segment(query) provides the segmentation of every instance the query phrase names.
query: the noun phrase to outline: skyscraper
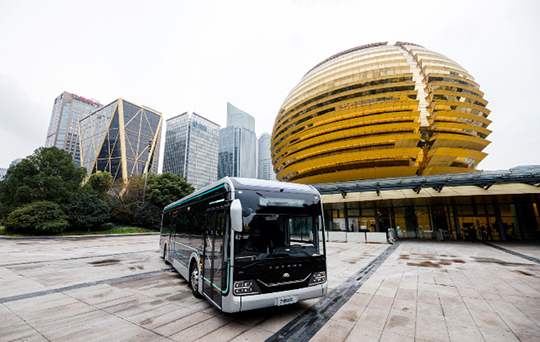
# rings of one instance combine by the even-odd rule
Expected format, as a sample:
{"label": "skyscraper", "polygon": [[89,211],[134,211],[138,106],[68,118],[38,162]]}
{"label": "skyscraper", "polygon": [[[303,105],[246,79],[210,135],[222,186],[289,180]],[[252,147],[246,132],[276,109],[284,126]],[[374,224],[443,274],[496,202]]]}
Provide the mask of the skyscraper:
{"label": "skyscraper", "polygon": [[220,126],[213,122],[195,113],[190,116],[187,112],[167,120],[165,140],[163,172],[170,172],[181,176],[196,189],[200,189],[212,182],[217,180],[218,150]]}
{"label": "skyscraper", "polygon": [[45,143],[45,147],[55,146],[71,154],[76,165],[80,166],[80,152],[78,132],[78,123],[80,119],[88,115],[102,106],[98,101],[92,100],[73,94],[64,91],[55,100]]}
{"label": "skyscraper", "polygon": [[219,134],[218,179],[227,176],[253,178],[257,178],[257,160],[256,156],[257,152],[256,148],[257,142],[257,138],[255,132],[255,119],[250,115],[233,106],[227,102],[227,127],[221,129]]}
{"label": "skyscraper", "polygon": [[120,98],[107,105],[80,120],[79,125],[81,153],[81,165],[87,168],[87,179],[93,172],[102,171],[110,172],[114,181],[119,180],[127,181],[129,177],[141,175],[147,172],[157,172],[158,167],[160,139],[162,120],[161,113],[146,107],[137,105]]}
{"label": "skyscraper", "polygon": [[266,180],[276,180],[276,176],[274,172],[272,163],[270,145],[271,147],[271,135],[268,133],[263,133],[260,137],[258,141],[258,178]]}

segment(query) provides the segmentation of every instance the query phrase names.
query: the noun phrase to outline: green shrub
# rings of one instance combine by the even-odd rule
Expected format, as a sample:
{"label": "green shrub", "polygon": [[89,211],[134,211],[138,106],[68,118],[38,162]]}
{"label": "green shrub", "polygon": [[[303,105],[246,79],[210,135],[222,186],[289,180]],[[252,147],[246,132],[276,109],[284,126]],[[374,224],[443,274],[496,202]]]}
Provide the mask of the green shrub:
{"label": "green shrub", "polygon": [[105,201],[101,200],[99,194],[88,191],[80,191],[70,197],[66,204],[62,204],[62,209],[66,215],[70,226],[70,230],[87,230],[98,226],[108,221],[110,217],[110,207]]}
{"label": "green shrub", "polygon": [[137,226],[150,228],[159,229],[161,221],[162,210],[157,206],[149,202],[146,202],[140,206],[136,212],[134,221]]}
{"label": "green shrub", "polygon": [[65,230],[69,225],[67,217],[61,209],[59,205],[55,203],[47,201],[38,201],[18,208],[9,214],[6,220],[6,227],[9,233],[24,234],[58,234]]}

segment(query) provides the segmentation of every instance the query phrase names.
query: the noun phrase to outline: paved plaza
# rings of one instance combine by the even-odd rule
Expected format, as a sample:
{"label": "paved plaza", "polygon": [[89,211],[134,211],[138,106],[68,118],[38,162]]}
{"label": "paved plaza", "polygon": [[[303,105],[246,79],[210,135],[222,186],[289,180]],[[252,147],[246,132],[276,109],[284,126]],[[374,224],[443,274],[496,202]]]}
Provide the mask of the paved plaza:
{"label": "paved plaza", "polygon": [[62,239],[0,239],[0,341],[279,341],[524,341],[540,341],[540,245],[498,244],[489,245],[467,242],[403,241],[395,245],[339,243],[327,243],[329,292],[326,298],[297,303],[291,306],[265,309],[236,314],[222,314],[205,301],[193,297],[187,283],[160,258],[158,251],[158,235]]}

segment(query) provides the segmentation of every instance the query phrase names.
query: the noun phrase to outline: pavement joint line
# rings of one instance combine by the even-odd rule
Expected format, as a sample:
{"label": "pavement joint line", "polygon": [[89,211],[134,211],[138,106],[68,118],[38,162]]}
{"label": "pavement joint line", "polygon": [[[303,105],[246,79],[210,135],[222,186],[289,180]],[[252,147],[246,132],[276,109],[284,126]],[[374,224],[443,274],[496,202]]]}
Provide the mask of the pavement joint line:
{"label": "pavement joint line", "polygon": [[170,272],[174,270],[173,268],[167,268],[148,272],[140,273],[114,278],[106,279],[98,281],[84,283],[53,289],[12,296],[8,297],[0,298],[0,304],[24,299],[33,298],[55,293],[60,293],[73,290],[105,284],[108,284],[143,277],[154,275],[167,272]]}
{"label": "pavement joint line", "polygon": [[282,341],[297,341],[302,340],[306,341],[312,338],[331,318],[375,272],[397,248],[402,241],[398,241],[382,252],[365,266],[339,285],[332,291],[320,300],[298,316],[273,335],[268,338],[265,342]]}
{"label": "pavement joint line", "polygon": [[537,264],[540,264],[540,259],[530,256],[514,251],[511,250],[491,243],[485,242],[484,243],[484,244],[491,247],[505,252],[522,258],[528,260]]}
{"label": "pavement joint line", "polygon": [[79,257],[60,259],[46,260],[29,262],[25,262],[6,264],[0,264],[0,267],[8,267],[26,265],[33,264],[46,263],[53,262],[68,261],[82,259],[94,258],[105,257],[115,256],[119,255],[144,253],[149,252],[154,252],[158,251],[155,249],[151,249],[153,250],[146,250],[134,252],[117,253],[111,254],[99,255],[93,256]]}

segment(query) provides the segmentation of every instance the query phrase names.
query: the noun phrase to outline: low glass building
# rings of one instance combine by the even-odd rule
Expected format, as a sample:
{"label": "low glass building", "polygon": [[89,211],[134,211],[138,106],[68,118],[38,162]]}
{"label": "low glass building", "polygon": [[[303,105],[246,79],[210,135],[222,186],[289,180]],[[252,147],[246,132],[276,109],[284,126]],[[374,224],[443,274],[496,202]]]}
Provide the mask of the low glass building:
{"label": "low glass building", "polygon": [[108,105],[79,120],[79,131],[81,154],[81,165],[87,169],[87,179],[93,173],[98,171],[109,172],[112,176],[114,181],[121,180],[126,181],[131,177],[141,175],[147,172],[157,173],[158,167],[160,138],[162,123],[162,114],[154,110],[119,98]]}
{"label": "low glass building", "polygon": [[516,168],[505,171],[487,171],[471,174],[451,174],[427,176],[378,179],[357,181],[314,184],[322,196],[325,213],[326,228],[330,231],[355,232],[363,231],[387,232],[391,229],[395,229],[399,238],[443,239],[469,239],[475,234],[479,240],[493,241],[532,240],[540,240],[540,166]]}

